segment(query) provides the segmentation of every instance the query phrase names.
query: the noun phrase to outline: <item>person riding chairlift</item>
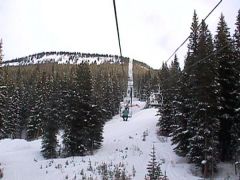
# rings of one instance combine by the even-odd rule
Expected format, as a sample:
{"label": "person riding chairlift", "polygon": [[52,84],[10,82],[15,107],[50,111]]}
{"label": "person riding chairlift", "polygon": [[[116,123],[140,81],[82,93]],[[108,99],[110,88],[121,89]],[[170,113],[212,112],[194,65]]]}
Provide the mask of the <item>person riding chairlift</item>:
{"label": "person riding chairlift", "polygon": [[128,119],[129,109],[130,108],[126,107],[125,108],[123,111],[123,116],[122,114],[123,120],[123,121],[127,121]]}

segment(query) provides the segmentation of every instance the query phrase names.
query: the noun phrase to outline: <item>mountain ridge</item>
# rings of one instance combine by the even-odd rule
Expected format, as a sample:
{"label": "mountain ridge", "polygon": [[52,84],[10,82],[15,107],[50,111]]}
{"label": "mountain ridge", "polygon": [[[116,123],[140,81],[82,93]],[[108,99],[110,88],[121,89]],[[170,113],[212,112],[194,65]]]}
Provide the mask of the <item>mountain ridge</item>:
{"label": "mountain ridge", "polygon": [[[42,64],[47,63],[68,64],[79,64],[83,62],[87,62],[90,64],[94,63],[98,64],[109,63],[115,64],[119,64],[123,62],[129,61],[129,57],[124,57],[120,58],[120,56],[116,55],[108,54],[88,53],[77,52],[59,51],[48,51],[46,52],[42,52],[33,54],[26,56],[13,59],[4,61],[1,63],[6,66],[17,66],[21,65]],[[153,69],[148,65],[140,61],[134,59],[134,62],[137,63],[146,68]]]}

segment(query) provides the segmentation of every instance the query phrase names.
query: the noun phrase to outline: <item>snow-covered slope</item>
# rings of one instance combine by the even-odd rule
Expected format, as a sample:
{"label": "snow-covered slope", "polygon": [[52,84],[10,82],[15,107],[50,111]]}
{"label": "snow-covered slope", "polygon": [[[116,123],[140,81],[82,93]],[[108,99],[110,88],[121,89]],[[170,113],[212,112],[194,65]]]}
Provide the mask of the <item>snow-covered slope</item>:
{"label": "snow-covered slope", "polygon": [[52,51],[54,52],[44,52],[31,55],[24,57],[19,58],[3,62],[5,66],[6,65],[14,66],[21,65],[38,64],[49,63],[68,64],[79,64],[83,62],[93,63],[97,63],[98,64],[107,62],[114,63],[119,63],[121,59],[117,56],[104,54],[92,54],[88,53],[72,52],[56,52]]}
{"label": "snow-covered slope", "polygon": [[[58,52],[52,51],[50,52],[43,52],[35,54],[10,60],[7,60],[3,61],[3,66],[17,66],[21,65],[42,64],[47,63],[68,64],[79,64],[83,62],[87,62],[90,64],[94,63],[98,64],[109,63],[114,64],[118,64],[122,62],[127,62],[131,58],[125,57],[120,57],[116,55],[106,54],[89,53],[73,52],[68,52],[62,51]],[[151,69],[150,68],[147,64],[136,60],[132,60],[136,63],[141,67],[147,70]]]}
{"label": "snow-covered slope", "polygon": [[[100,180],[103,178],[99,174],[100,169],[105,165],[110,170],[118,166],[121,168],[125,167],[128,175],[133,175],[133,166],[136,171],[135,177],[131,178],[137,180],[143,180],[145,175],[147,172],[146,168],[150,157],[149,155],[154,144],[156,151],[157,160],[162,163],[161,168],[164,173],[165,170],[170,180],[196,180],[201,178],[191,175],[195,172],[191,170],[191,165],[187,164],[184,158],[180,158],[173,152],[170,140],[169,138],[159,138],[156,134],[157,129],[156,125],[158,118],[156,115],[157,110],[152,108],[150,109],[143,109],[145,103],[137,101],[133,101],[133,117],[126,122],[122,120],[119,116],[115,116],[111,121],[107,122],[104,128],[104,140],[102,148],[95,152],[93,156],[77,157],[64,158],[60,159],[44,160],[40,153],[41,143],[41,139],[30,142],[23,140],[15,140],[5,139],[0,141],[0,156],[1,168],[3,168],[4,176],[3,180],[53,180],[76,179],[82,179],[82,174],[86,174],[88,176],[96,177]],[[227,172],[225,169],[222,174],[222,178],[219,178],[219,180],[226,176],[227,173],[232,177],[232,171]],[[145,141],[143,141],[143,135],[146,135]],[[226,169],[226,164],[222,166]]]}

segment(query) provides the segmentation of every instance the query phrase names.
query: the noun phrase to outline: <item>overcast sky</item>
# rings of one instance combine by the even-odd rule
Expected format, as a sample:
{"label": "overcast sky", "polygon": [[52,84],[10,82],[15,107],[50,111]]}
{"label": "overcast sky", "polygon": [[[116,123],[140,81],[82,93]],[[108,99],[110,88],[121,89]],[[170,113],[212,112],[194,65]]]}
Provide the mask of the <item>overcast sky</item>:
{"label": "overcast sky", "polygon": [[[117,36],[115,24],[113,5],[112,0],[0,0],[0,37],[3,41],[4,60],[20,57],[44,51],[73,51],[94,53],[115,54],[119,55]],[[116,0],[120,32],[123,56],[127,56],[144,62],[155,68],[159,68],[162,64],[185,38],[189,35],[193,12],[195,8],[200,19],[203,19],[220,0]],[[232,33],[235,27],[237,13],[240,8],[240,0],[224,0],[221,4],[206,21],[211,31],[215,35],[216,28],[221,12],[225,15],[226,21]],[[184,55],[186,54],[186,48],[182,48],[178,53],[180,61],[183,62]]]}

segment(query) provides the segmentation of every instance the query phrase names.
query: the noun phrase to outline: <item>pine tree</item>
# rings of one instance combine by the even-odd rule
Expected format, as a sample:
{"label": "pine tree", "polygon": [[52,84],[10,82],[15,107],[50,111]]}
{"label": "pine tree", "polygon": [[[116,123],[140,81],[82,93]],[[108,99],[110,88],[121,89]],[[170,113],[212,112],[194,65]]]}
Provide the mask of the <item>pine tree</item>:
{"label": "pine tree", "polygon": [[[236,25],[235,32],[233,36],[234,43],[235,53],[235,58],[239,60],[240,54],[240,11],[239,9],[238,13],[235,25]],[[239,63],[237,67],[238,69],[239,67]]]}
{"label": "pine tree", "polygon": [[[87,140],[86,144],[87,150],[92,152],[94,150],[100,148],[103,137],[102,138],[103,125],[107,117],[103,117],[103,114],[99,107],[95,104],[94,104],[92,95],[93,91],[92,82],[92,78],[89,65],[87,64],[82,64],[82,65],[77,73],[77,77],[79,78],[76,82],[86,81],[81,84],[79,84],[78,88],[84,91],[79,95],[83,98],[81,99],[87,100],[83,103],[86,103],[85,107],[82,109],[84,116],[86,123],[85,121],[85,125],[87,136]],[[83,75],[84,73],[85,77],[81,75]]]}
{"label": "pine tree", "polygon": [[172,62],[169,70],[170,74],[170,89],[171,107],[171,114],[170,114],[172,125],[170,126],[171,128],[171,135],[175,132],[177,127],[178,127],[178,116],[181,113],[178,107],[179,107],[181,103],[180,94],[180,83],[181,71],[178,60],[177,56],[176,54],[173,62]]}
{"label": "pine tree", "polygon": [[111,119],[113,115],[112,111],[113,99],[112,97],[113,93],[113,86],[112,81],[110,77],[110,74],[106,73],[105,74],[104,76],[103,74],[103,82],[102,86],[103,92],[102,107],[104,108],[105,114],[106,119]]}
{"label": "pine tree", "polygon": [[169,69],[167,65],[168,64],[163,63],[162,68],[160,72],[160,78],[161,90],[163,98],[163,103],[162,107],[159,108],[159,112],[160,116],[158,126],[159,124],[159,134],[165,136],[169,136],[169,135],[172,131],[171,126],[172,128],[171,110],[171,96],[170,87],[169,76],[170,78]]}
{"label": "pine tree", "polygon": [[[236,161],[240,161],[240,138],[239,140],[240,134],[240,120],[239,122],[240,116],[240,77],[238,76],[237,92],[237,96],[238,102],[236,110],[235,109],[236,115],[238,117],[234,118],[234,120],[233,125],[231,129],[231,147],[233,147],[234,160]],[[236,23],[236,27],[235,32],[233,36],[234,44],[234,58],[236,62],[236,66],[234,67],[237,72],[240,72],[240,9],[238,12]]]}
{"label": "pine tree", "polygon": [[47,73],[43,72],[40,77],[40,73],[38,72],[36,73],[38,73],[36,77],[38,78],[33,87],[34,88],[31,95],[32,95],[32,100],[33,102],[30,112],[31,113],[28,120],[27,127],[27,139],[32,140],[37,138],[42,135],[42,130],[43,132],[42,125],[42,124],[45,118],[45,107],[47,100],[48,93],[46,81],[46,74]]}
{"label": "pine tree", "polygon": [[[196,13],[194,10],[193,21],[191,27],[191,31],[189,39],[188,50],[187,57],[186,57],[183,75],[183,81],[184,95],[183,93],[184,101],[183,103],[185,116],[187,123],[187,128],[185,132],[189,133],[188,134],[188,137],[193,137],[195,136],[195,132],[198,127],[198,123],[196,119],[193,118],[193,113],[194,113],[197,102],[194,92],[196,88],[197,83],[196,80],[196,68],[195,64],[198,60],[197,55],[199,36],[199,28],[198,30],[199,25],[198,18]],[[189,153],[191,147],[189,143],[189,138],[187,144],[188,151],[187,149],[188,153]]]}
{"label": "pine tree", "polygon": [[0,93],[0,139],[4,138],[5,134],[4,136],[3,129],[4,114],[4,113],[6,109],[5,106],[5,94],[4,96],[3,91],[1,88]]}
{"label": "pine tree", "polygon": [[140,95],[140,100],[146,100],[144,101],[148,100],[148,99],[150,95],[151,89],[151,73],[149,69],[144,75],[141,80]]}
{"label": "pine tree", "polygon": [[67,102],[68,92],[70,89],[69,84],[71,84],[70,76],[70,74],[68,78],[65,73],[62,78],[63,79],[57,80],[56,80],[58,85],[57,87],[58,99],[58,108],[59,114],[62,114],[59,116],[59,120],[58,125],[59,129],[64,129],[66,126],[66,117],[68,113],[68,106]]}
{"label": "pine tree", "polygon": [[112,117],[117,114],[119,113],[119,106],[121,101],[123,101],[122,98],[122,93],[120,87],[120,83],[118,79],[117,75],[114,71],[110,71],[108,76],[109,80],[109,85],[111,89],[109,90],[111,91],[110,94],[111,101],[109,105],[110,106],[111,116]]}
{"label": "pine tree", "polygon": [[21,137],[20,118],[20,104],[19,89],[13,85],[8,84],[7,91],[8,91],[6,101],[6,107],[5,116],[3,124],[3,133],[5,137],[15,139],[15,138],[19,138]]}
{"label": "pine tree", "polygon": [[192,120],[197,124],[194,128],[193,136],[189,140],[189,152],[187,155],[190,161],[194,163],[198,166],[201,166],[202,159],[207,162],[203,168],[204,175],[207,176],[213,172],[213,170],[216,170],[216,164],[218,160],[218,148],[219,142],[218,138],[219,128],[220,123],[216,115],[217,113],[217,102],[216,93],[217,89],[216,72],[216,62],[214,61],[213,50],[213,46],[211,34],[208,30],[206,25],[204,21],[202,21],[199,37],[198,48],[196,54],[199,60],[197,64],[195,64],[196,80],[196,84],[194,87],[194,94],[196,98],[197,103],[194,110],[192,114]]}
{"label": "pine tree", "polygon": [[150,180],[156,180],[160,179],[163,175],[160,167],[160,163],[156,160],[156,154],[154,145],[153,144],[152,150],[150,156],[151,159],[150,160],[147,166],[147,170],[148,172],[147,176],[148,176]]}
{"label": "pine tree", "polygon": [[[80,96],[82,95],[84,90],[79,88],[84,88],[84,86],[83,81],[78,82],[81,76],[85,78],[89,81],[86,76],[88,76],[82,72],[81,71],[82,65],[78,65],[76,72],[78,70],[75,74],[72,70],[72,75],[73,75],[72,79],[71,84],[67,93],[66,98],[66,102],[68,106],[66,118],[66,123],[64,131],[63,142],[65,146],[65,154],[68,156],[80,155],[84,155],[85,154],[87,150],[86,143],[86,129],[83,129],[86,127],[84,121],[84,116],[82,110],[85,104],[85,103],[82,102],[87,100],[85,99],[84,99]],[[89,83],[91,82],[86,82]],[[78,78],[79,75],[79,79]]]}
{"label": "pine tree", "polygon": [[177,116],[178,120],[178,127],[176,127],[176,131],[173,140],[173,144],[176,144],[175,150],[179,155],[184,156],[188,153],[190,148],[189,143],[189,139],[194,136],[194,129],[197,128],[197,123],[192,117],[195,107],[197,103],[194,94],[194,88],[196,85],[196,75],[195,64],[198,59],[197,55],[199,36],[199,27],[198,18],[195,10],[193,16],[193,21],[191,25],[191,32],[189,38],[188,50],[183,71],[181,76],[180,85],[180,89],[181,95],[177,98],[179,99],[178,108],[178,114]]}
{"label": "pine tree", "polygon": [[15,87],[17,90],[19,99],[18,103],[19,111],[19,119],[20,125],[19,123],[20,128],[20,132],[21,138],[25,138],[26,132],[26,127],[27,121],[29,114],[29,109],[31,109],[27,106],[29,106],[28,100],[29,98],[27,94],[26,83],[24,83],[22,73],[20,69],[21,69],[19,66],[16,76],[16,83]]}
{"label": "pine tree", "polygon": [[198,25],[199,27],[198,18],[196,12],[197,11],[194,11],[193,20],[191,27],[191,31],[189,39],[188,50],[187,56],[185,62],[185,66],[184,66],[182,79],[183,83],[183,91],[182,89],[184,102],[182,104],[182,108],[184,115],[184,116],[186,123],[186,130],[185,127],[183,128],[185,135],[184,137],[188,137],[187,141],[185,138],[185,146],[187,146],[187,154],[189,151],[189,137],[193,137],[194,132],[197,127],[196,121],[192,118],[192,114],[196,105],[196,98],[194,95],[194,88],[196,85],[196,76],[195,67],[194,65],[198,59],[197,60],[196,54],[198,47],[198,42],[199,32]]}
{"label": "pine tree", "polygon": [[44,117],[45,117],[42,123],[43,125],[42,147],[42,153],[45,158],[56,158],[57,156],[56,147],[57,149],[57,139],[56,135],[58,131],[57,121],[58,121],[60,116],[58,108],[59,107],[58,102],[59,104],[58,98],[59,98],[58,94],[56,90],[56,82],[54,82],[53,77],[50,77],[50,78],[47,83],[47,90],[49,93],[49,98],[47,99],[46,106],[44,112]]}
{"label": "pine tree", "polygon": [[236,106],[238,102],[237,97],[237,89],[238,79],[237,74],[234,68],[236,64],[233,57],[233,49],[232,40],[230,36],[229,29],[224,19],[224,15],[221,15],[220,20],[217,27],[217,33],[215,37],[215,41],[216,59],[219,65],[218,71],[219,75],[218,83],[220,84],[219,95],[219,113],[218,111],[220,122],[220,131],[219,135],[220,141],[220,152],[221,160],[224,161],[232,159],[234,150],[231,146],[232,137],[230,131],[233,125],[233,122],[238,121],[236,118],[236,114],[235,110],[238,108]]}
{"label": "pine tree", "polygon": [[93,91],[94,103],[101,107],[101,109],[103,109],[105,113],[105,116],[108,117],[109,117],[110,112],[106,112],[108,111],[105,109],[104,99],[105,101],[104,92],[105,91],[104,84],[105,84],[104,81],[105,80],[104,76],[103,72],[104,74],[104,69],[101,67],[100,66],[98,70],[95,70],[95,74],[94,72],[95,77],[93,79],[93,89],[94,89]]}
{"label": "pine tree", "polygon": [[123,101],[121,89],[120,83],[118,79],[119,77],[115,74],[114,73],[112,77],[113,87],[113,104],[112,108],[113,106],[114,115],[118,114],[119,112],[119,106],[121,101]]}
{"label": "pine tree", "polygon": [[104,123],[106,120],[101,109],[97,106],[92,104],[90,109],[89,120],[87,127],[88,129],[88,136],[89,140],[87,146],[89,151],[93,154],[93,151],[100,148],[103,140],[103,129]]}
{"label": "pine tree", "polygon": [[[0,68],[0,138],[3,138],[4,137],[3,132],[3,128],[4,114],[6,111],[6,105],[5,107],[6,101],[6,96],[5,98],[6,92],[6,87],[4,83],[3,76],[3,70],[2,70],[3,68],[1,64]],[[2,63],[3,58],[2,47],[2,39],[0,42],[0,63]]]}
{"label": "pine tree", "polygon": [[83,63],[77,66],[75,75],[73,79],[73,83],[68,93],[67,100],[68,107],[67,124],[65,129],[64,140],[66,154],[69,156],[76,155],[85,155],[85,154],[93,151],[94,149],[99,148],[102,141],[102,137],[103,119],[101,116],[101,112],[96,105],[93,104],[92,93],[92,88],[91,73],[88,64]]}
{"label": "pine tree", "polygon": [[181,156],[185,156],[187,152],[187,148],[189,137],[189,135],[187,131],[187,120],[185,116],[186,112],[183,110],[185,110],[184,101],[183,94],[184,96],[184,91],[182,77],[182,72],[180,71],[179,64],[176,56],[171,66],[171,82],[173,90],[172,91],[173,100],[172,103],[172,111],[171,118],[173,118],[174,123],[173,132],[171,133],[172,139],[172,144],[176,145],[174,149],[174,150],[177,154]]}
{"label": "pine tree", "polygon": [[103,132],[103,125],[107,118],[105,117],[103,112],[98,105],[94,103],[92,95],[93,91],[92,82],[92,78],[88,63],[82,65],[83,71],[85,68],[85,73],[79,73],[79,75],[84,74],[86,74],[86,78],[84,78],[88,80],[84,83],[90,85],[88,86],[84,85],[78,88],[81,89],[87,88],[85,92],[82,95],[83,98],[86,97],[86,106],[83,111],[84,111],[86,122],[85,126],[87,134],[87,139],[88,141],[86,142],[87,150],[93,153],[93,150],[100,148],[103,138],[102,134]]}

